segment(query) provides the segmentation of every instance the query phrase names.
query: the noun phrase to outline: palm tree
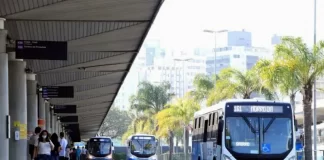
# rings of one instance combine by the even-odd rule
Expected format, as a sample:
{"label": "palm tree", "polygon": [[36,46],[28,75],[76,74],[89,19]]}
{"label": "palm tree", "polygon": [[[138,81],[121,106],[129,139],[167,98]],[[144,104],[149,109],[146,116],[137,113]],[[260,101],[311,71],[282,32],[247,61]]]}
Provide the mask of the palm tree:
{"label": "palm tree", "polygon": [[[159,127],[158,135],[162,136],[173,135],[174,135],[174,131],[180,128],[184,128],[185,132],[185,155],[188,151],[189,131],[190,126],[189,125],[192,120],[193,117],[195,112],[200,109],[200,104],[189,95],[188,94],[184,97],[179,99],[174,103],[171,103],[168,107],[161,111],[156,115],[156,117]],[[173,143],[172,146],[170,143],[170,148],[173,147]],[[169,139],[174,137],[168,137]]]}
{"label": "palm tree", "polygon": [[219,75],[219,79],[216,83],[216,87],[213,88],[208,97],[207,101],[207,105],[210,106],[213,104],[223,100],[231,98],[240,97],[244,99],[250,99],[252,94],[253,93],[257,92],[262,94],[268,99],[274,99],[274,94],[268,89],[262,85],[258,76],[255,71],[255,70],[252,69],[245,72],[243,72],[239,70],[231,68],[226,68],[221,71]]}
{"label": "palm tree", "polygon": [[220,78],[216,75],[215,74],[212,78],[204,74],[197,74],[194,79],[193,82],[193,83],[195,90],[189,92],[191,96],[193,96],[195,99],[196,100],[200,102],[208,97],[210,91],[214,88],[216,80],[217,80]]}
{"label": "palm tree", "polygon": [[324,75],[324,55],[323,51],[324,47],[324,42],[322,41],[314,45],[312,49],[308,48],[301,38],[284,37],[281,44],[277,45],[274,56],[274,62],[281,62],[281,67],[288,71],[292,72],[290,79],[298,81],[295,84],[300,84],[300,88],[303,98],[304,121],[305,147],[305,160],[312,160],[312,132],[311,128],[312,124],[312,108],[311,110],[313,95],[313,86],[316,78],[320,77]]}
{"label": "palm tree", "polygon": [[165,105],[166,104],[170,101],[174,94],[170,93],[169,94],[170,87],[171,87],[169,83],[165,82],[164,82],[159,85],[155,85],[148,82],[142,82],[139,84],[139,88],[136,95],[132,96],[130,100],[131,106],[131,108],[135,109],[139,111],[146,111],[152,114],[157,114],[160,110],[164,109]]}
{"label": "palm tree", "polygon": [[255,68],[258,72],[260,77],[263,82],[263,85],[270,89],[274,91],[274,90],[279,89],[280,92],[284,95],[285,95],[289,96],[291,105],[292,105],[293,111],[295,110],[295,99],[296,95],[300,90],[301,84],[297,77],[296,70],[292,70],[287,67],[284,66],[284,61],[277,61],[263,60],[259,60],[257,64],[256,63]]}
{"label": "palm tree", "polygon": [[[147,129],[148,130],[152,131],[149,133],[154,134],[159,127],[157,126],[157,122],[155,121],[154,116],[156,114],[163,109],[164,109],[166,104],[170,101],[174,94],[170,93],[169,91],[171,86],[168,82],[164,82],[158,85],[155,85],[149,82],[141,82],[138,86],[138,90],[136,94],[131,96],[130,99],[131,109],[134,110],[140,114],[141,114],[141,116],[134,119],[133,120],[132,127],[129,128],[133,128],[134,132],[135,133],[140,132],[136,129],[140,127],[142,133],[147,132]],[[141,124],[143,125],[138,126],[139,122],[143,123]],[[147,128],[144,131],[143,127]],[[160,149],[157,150],[160,151]]]}

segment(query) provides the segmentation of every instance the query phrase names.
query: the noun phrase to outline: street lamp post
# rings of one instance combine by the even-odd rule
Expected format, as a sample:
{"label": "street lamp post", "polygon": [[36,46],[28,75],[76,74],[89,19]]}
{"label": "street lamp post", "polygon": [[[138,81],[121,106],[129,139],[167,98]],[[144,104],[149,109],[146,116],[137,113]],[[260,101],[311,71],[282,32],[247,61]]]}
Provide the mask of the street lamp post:
{"label": "street lamp post", "polygon": [[[188,142],[186,141],[186,137],[190,135],[189,134],[187,131],[187,126],[184,126],[183,135],[184,148],[184,152],[185,156],[184,159],[187,160],[188,154],[187,156],[188,150],[187,145],[188,147]],[[184,65],[185,67],[184,63],[187,61],[193,60],[190,58],[188,59],[173,59],[176,61],[182,61],[182,73],[183,71],[182,76],[183,74],[182,79],[183,79],[182,86],[182,95],[184,98],[184,91],[185,93],[184,84],[185,79],[184,76],[185,78]]]}
{"label": "street lamp post", "polygon": [[216,51],[217,44],[216,42],[217,38],[216,40],[217,36],[217,33],[227,32],[229,30],[219,30],[217,31],[205,29],[204,32],[209,33],[215,34],[214,35],[214,73],[216,76],[216,67],[217,69],[216,64],[217,49]]}
{"label": "street lamp post", "polygon": [[[317,122],[316,107],[316,79],[315,77],[314,84],[314,98],[313,102],[314,101],[313,118],[313,137],[314,153],[314,159],[317,159],[317,130],[316,126]],[[314,0],[314,38],[313,36],[314,40],[314,45],[316,45],[316,21],[317,15],[316,11],[317,5],[317,0]],[[313,51],[314,53],[314,50]]]}

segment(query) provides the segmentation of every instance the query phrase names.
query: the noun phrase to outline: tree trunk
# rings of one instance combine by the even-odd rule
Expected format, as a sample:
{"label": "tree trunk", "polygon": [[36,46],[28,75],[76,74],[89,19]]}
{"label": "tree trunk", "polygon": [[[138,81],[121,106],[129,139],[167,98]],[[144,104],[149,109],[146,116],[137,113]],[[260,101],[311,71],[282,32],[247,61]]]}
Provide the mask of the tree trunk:
{"label": "tree trunk", "polygon": [[[305,141],[304,145],[305,149],[304,151],[305,155],[305,160],[312,160],[312,132],[311,128],[313,120],[312,117],[312,99],[313,95],[312,84],[307,84],[303,86],[302,94],[303,92],[303,102],[304,120],[304,137]],[[313,138],[316,139],[316,137]]]}
{"label": "tree trunk", "polygon": [[179,141],[179,137],[176,137],[176,142],[175,153],[178,153]]}
{"label": "tree trunk", "polygon": [[171,160],[172,160],[173,149],[174,145],[173,141],[174,137],[174,135],[173,131],[169,130],[168,133],[169,131],[169,155],[168,159]]}
{"label": "tree trunk", "polygon": [[295,113],[295,101],[296,93],[292,93],[291,95],[290,93],[290,101],[293,112],[294,115]]}
{"label": "tree trunk", "polygon": [[243,98],[244,99],[250,99],[250,95],[252,95],[248,93],[244,93]]}
{"label": "tree trunk", "polygon": [[133,130],[135,135],[137,131],[136,128],[136,123],[134,121],[133,126]]}

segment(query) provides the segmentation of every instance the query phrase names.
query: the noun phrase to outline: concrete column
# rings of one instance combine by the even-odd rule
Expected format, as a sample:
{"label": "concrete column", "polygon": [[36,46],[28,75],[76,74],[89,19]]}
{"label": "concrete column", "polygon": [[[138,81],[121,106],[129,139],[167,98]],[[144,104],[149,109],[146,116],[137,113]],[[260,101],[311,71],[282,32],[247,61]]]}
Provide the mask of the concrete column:
{"label": "concrete column", "polygon": [[50,121],[51,117],[51,113],[50,108],[51,107],[49,102],[45,102],[45,116],[46,130],[51,133],[52,132],[51,125],[51,119]]}
{"label": "concrete column", "polygon": [[58,125],[58,132],[59,134],[62,130],[61,129],[61,122],[59,120]]}
{"label": "concrete column", "polygon": [[[26,66],[26,62],[21,60],[15,59],[15,53],[9,53],[9,113],[11,117],[11,134],[12,138],[9,141],[9,160],[22,160],[27,159],[27,101],[27,96],[26,75],[25,70]],[[20,136],[19,140],[15,140],[15,132],[19,132]]]}
{"label": "concrete column", "polygon": [[37,86],[37,82],[35,76],[35,74],[27,74],[27,126],[28,136],[30,136],[33,134],[34,130],[38,125],[38,110],[37,105],[38,107]]}
{"label": "concrete column", "polygon": [[43,129],[46,129],[45,114],[45,101],[43,97],[42,99],[42,95],[43,94],[39,93],[38,98],[38,113],[39,111],[38,116],[39,121],[43,123],[42,126],[39,126]]}
{"label": "concrete column", "polygon": [[0,145],[0,159],[3,160],[9,160],[9,140],[7,136],[7,122],[6,118],[9,114],[9,104],[8,77],[8,55],[6,52],[6,44],[7,32],[4,28],[4,23],[5,19],[1,18],[0,19]]}
{"label": "concrete column", "polygon": [[59,120],[57,120],[56,123],[56,128],[55,132],[58,133],[59,131]]}
{"label": "concrete column", "polygon": [[56,122],[57,124],[57,116],[55,115],[53,115],[53,126],[52,133],[56,132],[57,127]]}

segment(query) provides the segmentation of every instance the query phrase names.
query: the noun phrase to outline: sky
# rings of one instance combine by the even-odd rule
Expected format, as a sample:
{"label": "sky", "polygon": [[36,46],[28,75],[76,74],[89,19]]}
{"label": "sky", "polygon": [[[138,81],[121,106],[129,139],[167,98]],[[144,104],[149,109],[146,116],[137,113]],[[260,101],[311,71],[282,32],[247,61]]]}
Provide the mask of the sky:
{"label": "sky", "polygon": [[[314,0],[165,0],[163,5],[148,35],[147,40],[152,39],[157,39],[161,40],[164,46],[175,48],[181,48],[186,49],[194,47],[212,47],[214,43],[213,35],[203,32],[204,29],[220,30],[224,29],[231,30],[244,30],[252,32],[252,45],[256,47],[268,47],[271,43],[271,37],[275,34],[285,36],[302,36],[306,43],[313,44],[314,22]],[[317,40],[324,39],[324,0],[317,0]]]}

